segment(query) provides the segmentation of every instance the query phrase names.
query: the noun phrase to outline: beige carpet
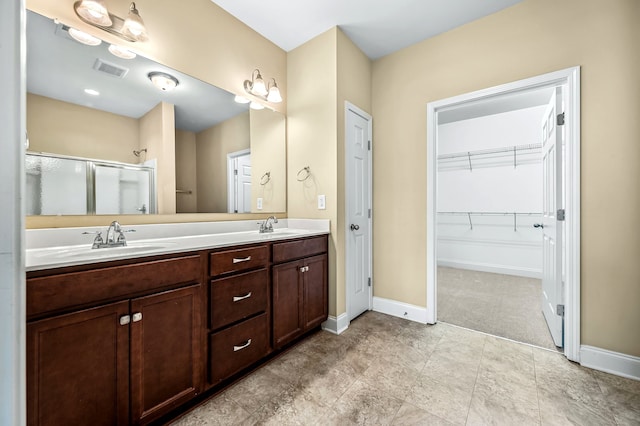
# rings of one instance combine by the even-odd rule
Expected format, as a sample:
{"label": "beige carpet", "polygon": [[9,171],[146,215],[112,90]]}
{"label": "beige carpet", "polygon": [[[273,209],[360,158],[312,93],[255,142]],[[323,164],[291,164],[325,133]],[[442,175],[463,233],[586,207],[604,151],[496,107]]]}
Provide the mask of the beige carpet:
{"label": "beige carpet", "polygon": [[541,310],[541,280],[529,278],[443,267],[438,267],[438,287],[437,312],[438,320],[467,328],[549,349],[556,349]]}

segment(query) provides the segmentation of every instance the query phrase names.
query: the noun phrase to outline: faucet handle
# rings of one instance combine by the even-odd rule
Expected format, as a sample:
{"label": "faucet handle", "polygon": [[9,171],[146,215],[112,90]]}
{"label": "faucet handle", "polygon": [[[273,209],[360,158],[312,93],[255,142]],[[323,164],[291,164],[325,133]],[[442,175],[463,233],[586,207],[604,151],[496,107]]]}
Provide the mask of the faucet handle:
{"label": "faucet handle", "polygon": [[94,231],[92,232],[86,231],[81,234],[86,235],[96,235],[93,242],[92,249],[99,248],[104,242],[103,238],[102,237],[102,231]]}

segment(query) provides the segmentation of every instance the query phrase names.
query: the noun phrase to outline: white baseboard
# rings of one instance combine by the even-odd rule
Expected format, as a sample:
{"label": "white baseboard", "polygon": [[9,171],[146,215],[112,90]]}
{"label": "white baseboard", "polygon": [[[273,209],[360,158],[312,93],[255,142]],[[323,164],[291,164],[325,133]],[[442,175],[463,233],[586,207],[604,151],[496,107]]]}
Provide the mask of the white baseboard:
{"label": "white baseboard", "polygon": [[337,317],[333,316],[329,316],[327,320],[321,325],[323,330],[330,332],[334,334],[338,335],[344,332],[348,327],[350,323],[348,319],[347,313],[343,313]]}
{"label": "white baseboard", "polygon": [[373,297],[373,309],[374,311],[390,315],[425,324],[427,323],[427,313],[426,308],[392,300],[378,297]]}
{"label": "white baseboard", "polygon": [[492,264],[476,262],[472,262],[458,261],[450,259],[439,259],[437,262],[438,266],[448,267],[469,270],[518,276],[540,279],[542,278],[542,271],[537,269],[532,268],[516,267],[504,265]]}
{"label": "white baseboard", "polygon": [[581,345],[580,350],[580,364],[583,366],[608,373],[636,380],[640,380],[640,357],[636,357],[595,347],[585,345]]}

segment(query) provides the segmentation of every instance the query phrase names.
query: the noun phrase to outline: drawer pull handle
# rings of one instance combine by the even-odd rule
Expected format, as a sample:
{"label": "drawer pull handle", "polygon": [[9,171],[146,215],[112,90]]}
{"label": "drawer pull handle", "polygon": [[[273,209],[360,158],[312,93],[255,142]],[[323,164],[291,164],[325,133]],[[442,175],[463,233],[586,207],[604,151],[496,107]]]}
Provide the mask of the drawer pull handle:
{"label": "drawer pull handle", "polygon": [[248,293],[242,296],[234,296],[233,298],[233,302],[235,302],[249,298],[252,296],[252,292],[248,292]]}
{"label": "drawer pull handle", "polygon": [[244,344],[236,346],[233,347],[234,352],[239,351],[246,348],[251,345],[252,339],[248,339]]}
{"label": "drawer pull handle", "polygon": [[244,258],[233,258],[233,264],[239,263],[246,262],[251,260],[251,256],[248,256]]}

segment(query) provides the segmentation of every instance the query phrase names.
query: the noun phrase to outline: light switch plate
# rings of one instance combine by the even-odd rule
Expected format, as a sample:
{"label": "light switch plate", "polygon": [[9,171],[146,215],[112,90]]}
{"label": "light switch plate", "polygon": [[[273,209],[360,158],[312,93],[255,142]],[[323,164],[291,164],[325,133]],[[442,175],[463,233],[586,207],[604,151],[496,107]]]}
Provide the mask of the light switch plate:
{"label": "light switch plate", "polygon": [[256,206],[257,210],[262,210],[263,208],[263,198],[259,197],[256,201]]}
{"label": "light switch plate", "polygon": [[326,200],[325,195],[318,195],[318,208],[319,210],[323,210],[326,209]]}

